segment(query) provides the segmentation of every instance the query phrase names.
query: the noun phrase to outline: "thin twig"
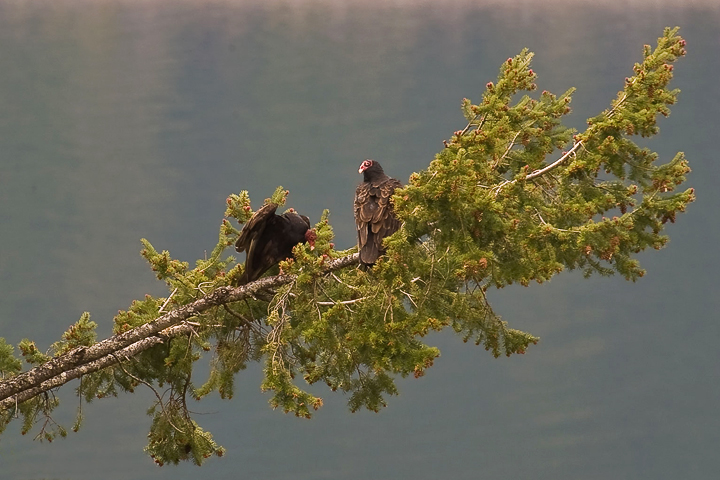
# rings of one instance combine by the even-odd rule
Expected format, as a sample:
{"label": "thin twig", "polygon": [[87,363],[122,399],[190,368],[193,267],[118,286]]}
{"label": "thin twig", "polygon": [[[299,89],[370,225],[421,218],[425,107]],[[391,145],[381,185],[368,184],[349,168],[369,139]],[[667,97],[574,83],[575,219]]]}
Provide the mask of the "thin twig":
{"label": "thin twig", "polygon": [[418,309],[418,305],[415,302],[410,294],[406,292],[401,289],[398,290],[401,292],[408,297],[408,298],[412,303],[415,307],[417,309]]}
{"label": "thin twig", "polygon": [[[127,375],[136,381],[145,385],[152,390],[157,398],[161,409],[169,424],[179,433],[184,434],[185,432],[180,429],[173,424],[165,410],[164,405],[162,398],[154,387],[147,382],[135,376],[127,371],[124,367],[121,361],[118,359],[118,365],[123,371]],[[114,353],[110,354],[115,357]]]}
{"label": "thin twig", "polygon": [[542,217],[538,209],[536,207],[535,210],[540,220],[544,225],[548,225]]}
{"label": "thin twig", "polygon": [[199,290],[203,295],[207,295],[207,294],[202,288],[207,285],[213,285],[214,282],[210,281],[205,281],[207,282],[202,282],[195,287],[195,289]]}
{"label": "thin twig", "polygon": [[362,297],[357,299],[345,301],[336,301],[324,302],[326,301],[319,302],[321,301],[315,302],[315,303],[319,305],[325,305],[350,304],[358,302],[366,299],[370,297]]}
{"label": "thin twig", "polygon": [[[480,115],[481,114],[476,114],[469,122],[466,127],[462,130],[459,136],[461,137],[462,136],[467,133],[467,132]],[[478,123],[478,129],[480,129],[484,123],[486,115],[483,115],[483,116]]]}
{"label": "thin twig", "polygon": [[[580,140],[574,145],[572,149],[565,153],[561,158],[549,165],[541,169],[534,171],[526,176],[524,180],[530,180],[534,178],[538,177],[551,170],[555,168],[576,152],[576,150],[582,146],[583,142],[584,141]],[[516,180],[513,180],[512,183],[516,183]]]}
{"label": "thin twig", "polygon": [[[628,97],[628,95],[624,90],[623,96],[607,114],[607,118],[610,118]],[[627,85],[631,85],[635,83],[638,79],[638,77],[636,77]]]}
{"label": "thin twig", "polygon": [[331,273],[331,275],[335,280],[351,289],[357,290],[361,290],[360,289],[354,286],[350,285],[343,281],[333,273]]}
{"label": "thin twig", "polygon": [[158,313],[162,313],[164,308],[165,308],[178,289],[178,287],[177,286],[165,301],[160,308],[159,307]]}
{"label": "thin twig", "polygon": [[502,156],[495,162],[491,168],[497,168],[500,164],[506,157],[509,153],[514,145],[515,145],[515,141],[519,135],[522,131],[522,129],[520,129],[515,135],[509,144],[506,150]]}

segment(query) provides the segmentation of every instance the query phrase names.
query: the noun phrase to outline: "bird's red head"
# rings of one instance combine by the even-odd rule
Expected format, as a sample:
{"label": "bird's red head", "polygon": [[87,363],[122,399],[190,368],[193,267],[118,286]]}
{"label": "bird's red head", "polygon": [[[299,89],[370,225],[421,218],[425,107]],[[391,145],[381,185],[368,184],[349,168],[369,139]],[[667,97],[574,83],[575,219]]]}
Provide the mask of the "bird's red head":
{"label": "bird's red head", "polygon": [[305,238],[310,247],[311,250],[314,250],[315,246],[315,242],[317,238],[317,234],[315,230],[313,229],[308,229],[305,234]]}
{"label": "bird's red head", "polygon": [[372,160],[368,159],[364,161],[363,161],[359,168],[358,173],[362,173],[369,168],[372,167],[375,162]]}

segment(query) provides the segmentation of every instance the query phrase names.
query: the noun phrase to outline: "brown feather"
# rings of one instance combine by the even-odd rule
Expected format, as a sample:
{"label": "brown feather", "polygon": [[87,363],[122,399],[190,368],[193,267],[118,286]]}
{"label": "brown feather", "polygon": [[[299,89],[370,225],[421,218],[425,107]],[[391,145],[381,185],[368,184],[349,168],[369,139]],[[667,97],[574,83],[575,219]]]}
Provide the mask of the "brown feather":
{"label": "brown feather", "polygon": [[238,252],[242,252],[249,249],[253,240],[259,237],[264,229],[268,218],[275,214],[278,205],[274,203],[268,203],[256,211],[247,223],[245,224],[235,245]]}
{"label": "brown feather", "polygon": [[241,252],[246,251],[246,258],[244,271],[238,280],[238,284],[242,285],[255,280],[274,265],[286,258],[292,257],[292,249],[296,244],[307,241],[306,234],[310,226],[309,219],[294,212],[287,212],[281,215],[275,215],[278,204],[269,203],[257,210],[251,218],[244,226],[236,243],[236,251]]}
{"label": "brown feather", "polygon": [[372,162],[372,166],[364,170],[365,182],[360,184],[357,188],[354,202],[356,226],[358,234],[358,243],[361,263],[368,265],[374,264],[378,257],[384,253],[383,240],[399,229],[400,223],[394,213],[392,205],[391,198],[396,188],[401,188],[402,184],[397,180],[386,176],[377,162]]}

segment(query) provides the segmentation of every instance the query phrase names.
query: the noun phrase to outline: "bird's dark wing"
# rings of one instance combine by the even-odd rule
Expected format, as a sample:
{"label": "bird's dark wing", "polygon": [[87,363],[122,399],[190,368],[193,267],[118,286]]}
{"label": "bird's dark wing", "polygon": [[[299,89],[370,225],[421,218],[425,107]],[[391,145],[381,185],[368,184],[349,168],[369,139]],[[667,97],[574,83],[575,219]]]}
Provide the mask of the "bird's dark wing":
{"label": "bird's dark wing", "polygon": [[266,242],[261,239],[266,236],[267,225],[272,225],[276,216],[275,213],[278,205],[274,203],[268,203],[256,211],[247,223],[245,224],[235,245],[238,252],[246,251],[246,259],[244,267],[244,272],[239,280],[240,286],[256,279],[265,271],[262,259],[265,255]]}
{"label": "bird's dark wing", "polygon": [[268,203],[255,212],[248,222],[243,227],[240,233],[240,235],[235,245],[237,251],[242,252],[250,249],[253,240],[259,238],[262,234],[266,226],[268,219],[274,216],[277,209],[278,205],[274,203]]}
{"label": "bird's dark wing", "polygon": [[370,192],[372,186],[368,183],[362,183],[357,187],[354,202],[354,214],[358,236],[358,244],[359,250],[363,249],[367,243],[368,229],[368,225],[373,217],[374,213],[378,206],[376,201],[371,197]]}
{"label": "bird's dark wing", "polygon": [[[241,285],[257,279],[274,265],[283,260],[292,256],[292,248],[305,240],[305,234],[309,227],[309,219],[301,216],[294,212],[288,212],[279,216],[274,214],[277,204],[271,213],[266,214],[262,223],[263,225],[252,238],[247,252],[244,272],[239,281]],[[262,209],[255,214],[260,214]],[[248,223],[252,222],[255,216]]]}
{"label": "bird's dark wing", "polygon": [[278,217],[274,217],[259,239],[254,242],[251,248],[248,252],[245,265],[245,275],[249,281],[253,281],[259,278],[266,271],[279,261],[278,257],[281,256],[279,252],[281,239],[277,237],[277,229],[276,225]]}
{"label": "bird's dark wing", "polygon": [[395,232],[401,224],[394,213],[390,200],[396,188],[402,187],[400,181],[389,178],[376,186],[369,182],[361,184],[357,189],[354,204],[355,208],[355,216],[361,262],[365,264],[372,264],[384,250],[382,243],[384,238]]}

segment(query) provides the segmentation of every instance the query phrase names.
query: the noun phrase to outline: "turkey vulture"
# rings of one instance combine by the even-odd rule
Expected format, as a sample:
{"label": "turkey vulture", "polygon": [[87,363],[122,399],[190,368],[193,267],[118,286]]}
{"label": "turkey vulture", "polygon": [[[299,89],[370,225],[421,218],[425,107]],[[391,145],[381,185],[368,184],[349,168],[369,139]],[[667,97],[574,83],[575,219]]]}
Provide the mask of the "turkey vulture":
{"label": "turkey vulture", "polygon": [[379,256],[385,252],[383,245],[383,239],[398,230],[400,222],[395,215],[390,199],[396,188],[402,187],[401,183],[385,174],[380,164],[373,160],[365,160],[359,167],[358,173],[363,173],[364,182],[357,186],[354,203],[354,213],[358,235],[358,243],[361,265],[373,265]]}
{"label": "turkey vulture", "polygon": [[314,231],[310,230],[309,218],[298,214],[292,210],[281,215],[274,215],[278,205],[274,203],[268,203],[255,212],[249,221],[245,224],[235,245],[237,252],[246,251],[245,269],[238,281],[240,286],[257,279],[272,266],[287,258],[292,258],[292,248],[299,243],[308,241],[313,245],[315,237]]}

